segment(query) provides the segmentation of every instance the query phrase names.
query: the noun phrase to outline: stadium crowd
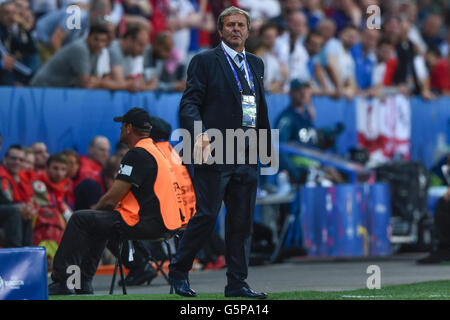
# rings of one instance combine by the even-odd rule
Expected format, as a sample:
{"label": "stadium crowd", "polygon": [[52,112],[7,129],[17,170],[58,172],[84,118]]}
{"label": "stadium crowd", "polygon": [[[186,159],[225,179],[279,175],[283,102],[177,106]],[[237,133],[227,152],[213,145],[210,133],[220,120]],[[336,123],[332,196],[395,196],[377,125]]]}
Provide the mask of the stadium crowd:
{"label": "stadium crowd", "polygon": [[[288,93],[291,80],[298,79],[312,84],[314,94],[351,98],[356,95],[378,96],[395,92],[418,94],[427,99],[450,92],[450,65],[449,46],[450,42],[448,2],[425,0],[335,0],[130,0],[0,0],[0,85],[98,88],[136,92],[145,90],[184,91],[187,68],[191,57],[199,51],[216,46],[220,40],[215,24],[218,15],[226,6],[233,5],[249,10],[252,20],[250,37],[247,43],[247,50],[260,56],[265,64],[265,86],[268,93]],[[381,10],[381,19],[375,18],[374,11],[366,12],[369,5],[377,5]]]}

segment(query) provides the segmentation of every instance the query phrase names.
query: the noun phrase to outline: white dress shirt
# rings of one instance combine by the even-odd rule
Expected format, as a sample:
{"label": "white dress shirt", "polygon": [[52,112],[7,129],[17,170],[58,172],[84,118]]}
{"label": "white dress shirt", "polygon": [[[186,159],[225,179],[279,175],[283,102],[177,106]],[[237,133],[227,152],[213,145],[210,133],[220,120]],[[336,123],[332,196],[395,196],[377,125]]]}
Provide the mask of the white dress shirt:
{"label": "white dress shirt", "polygon": [[[222,41],[222,45],[225,50],[230,57],[232,59],[233,59],[237,66],[241,65],[238,57],[238,52],[228,46]],[[244,63],[245,76],[247,81],[250,88],[252,87],[251,84],[247,68],[247,63]],[[246,61],[246,57],[245,48],[242,53],[244,54],[245,59]]]}

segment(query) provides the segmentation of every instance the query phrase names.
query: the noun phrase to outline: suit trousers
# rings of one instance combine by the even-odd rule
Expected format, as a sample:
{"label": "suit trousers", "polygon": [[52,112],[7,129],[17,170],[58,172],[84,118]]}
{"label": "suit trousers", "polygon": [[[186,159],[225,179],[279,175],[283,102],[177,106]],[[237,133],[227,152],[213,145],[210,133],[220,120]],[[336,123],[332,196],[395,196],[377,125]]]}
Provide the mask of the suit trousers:
{"label": "suit trousers", "polygon": [[226,251],[225,255],[227,266],[227,290],[232,290],[247,286],[245,279],[247,278],[254,210],[257,186],[257,167],[249,165],[228,166],[222,171],[199,167],[194,169],[193,181],[196,197],[196,213],[190,220],[178,246],[177,251],[169,267],[169,276],[175,279],[187,280],[189,271],[192,267],[195,256],[208,240],[216,224],[217,217],[223,201],[226,207],[225,228],[225,239]]}

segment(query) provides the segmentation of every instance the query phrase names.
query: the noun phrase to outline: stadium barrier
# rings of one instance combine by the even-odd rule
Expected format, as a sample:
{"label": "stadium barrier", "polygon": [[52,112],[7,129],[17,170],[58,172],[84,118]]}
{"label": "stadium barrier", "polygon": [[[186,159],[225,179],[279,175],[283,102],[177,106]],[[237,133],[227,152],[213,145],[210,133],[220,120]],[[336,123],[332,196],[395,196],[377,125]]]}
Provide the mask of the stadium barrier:
{"label": "stadium barrier", "polygon": [[47,263],[45,247],[24,247],[20,248],[0,249],[0,300],[48,300],[47,270]]}
{"label": "stadium barrier", "polygon": [[357,257],[364,256],[384,256],[390,254],[390,238],[391,232],[390,221],[391,211],[389,189],[386,184],[376,183],[371,185],[367,184],[346,184],[329,187],[302,187],[299,191],[300,210],[298,219],[292,229],[292,233],[289,238],[300,239],[309,256]]}
{"label": "stadium barrier", "polygon": [[[113,122],[112,117],[126,113],[129,108],[138,106],[147,109],[151,114],[167,120],[174,129],[179,127],[178,111],[181,94],[177,93],[172,94],[153,92],[131,93],[120,91],[46,88],[24,88],[0,87],[0,131],[3,136],[2,156],[9,145],[18,143],[24,145],[28,145],[36,141],[45,141],[51,153],[58,152],[66,148],[72,148],[81,153],[86,153],[89,142],[94,135],[104,135],[110,139],[113,144],[119,140],[119,124]],[[435,150],[440,140],[450,145],[450,118],[449,97],[444,97],[431,101],[425,101],[418,97],[410,98],[411,109],[411,160],[420,161],[429,169],[437,156]],[[339,122],[344,124],[345,128],[336,141],[337,152],[342,155],[346,155],[349,148],[357,146],[357,120],[355,100],[349,101],[342,99],[337,100],[326,97],[314,97],[317,118],[314,125],[323,128],[333,128]],[[267,95],[270,122],[273,127],[281,111],[289,105],[289,95]]]}

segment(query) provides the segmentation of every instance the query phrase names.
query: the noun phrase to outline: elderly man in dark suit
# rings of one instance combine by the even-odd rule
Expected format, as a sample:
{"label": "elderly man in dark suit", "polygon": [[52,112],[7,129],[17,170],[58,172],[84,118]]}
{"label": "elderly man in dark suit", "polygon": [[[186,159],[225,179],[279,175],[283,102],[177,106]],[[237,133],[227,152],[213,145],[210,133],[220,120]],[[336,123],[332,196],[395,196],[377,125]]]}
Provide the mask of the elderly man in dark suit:
{"label": "elderly man in dark suit", "polygon": [[[227,273],[226,297],[239,297],[266,298],[267,294],[254,292],[245,281],[247,277],[253,217],[257,186],[257,162],[250,161],[256,152],[257,146],[271,150],[271,138],[263,83],[264,67],[262,60],[253,54],[244,51],[244,46],[249,34],[250,20],[247,12],[235,7],[229,7],[222,12],[218,19],[218,31],[223,41],[217,47],[194,56],[188,68],[187,86],[180,103],[180,126],[190,132],[194,146],[194,158],[195,162],[193,180],[197,200],[196,213],[189,223],[179,244],[177,252],[169,267],[172,287],[177,294],[192,297],[197,295],[190,287],[188,277],[195,255],[208,239],[213,230],[223,200],[226,207],[225,233]],[[234,145],[235,137],[226,135],[230,130],[247,134],[245,143],[230,150],[228,145]],[[211,148],[218,138],[213,141],[210,128],[222,134],[223,142],[222,147]],[[215,150],[215,155],[222,153],[224,157],[211,162],[211,150]],[[201,123],[200,135],[195,129]],[[236,160],[243,156],[245,163]],[[227,159],[225,164],[221,159]],[[252,135],[257,138],[251,140]]]}

